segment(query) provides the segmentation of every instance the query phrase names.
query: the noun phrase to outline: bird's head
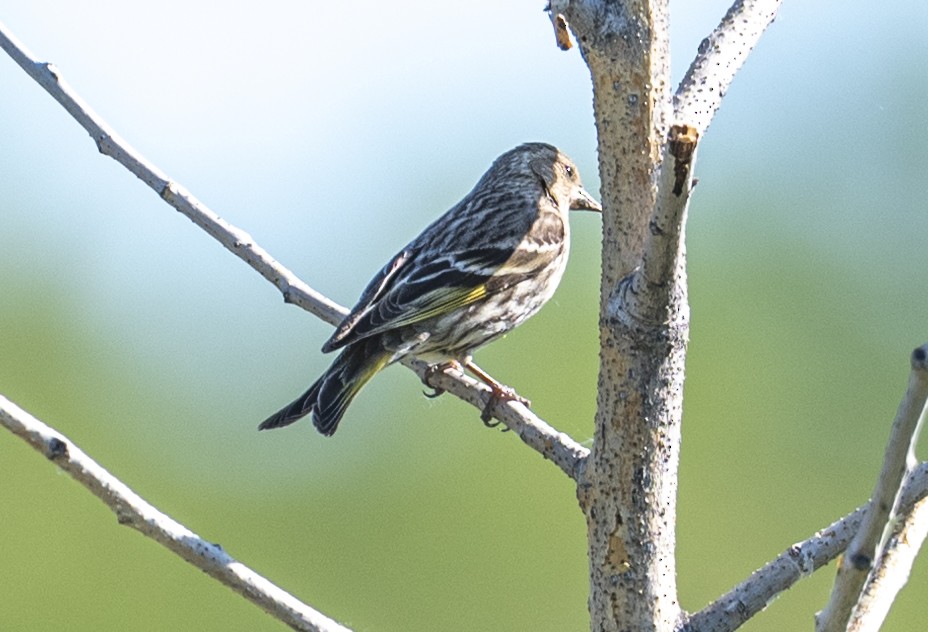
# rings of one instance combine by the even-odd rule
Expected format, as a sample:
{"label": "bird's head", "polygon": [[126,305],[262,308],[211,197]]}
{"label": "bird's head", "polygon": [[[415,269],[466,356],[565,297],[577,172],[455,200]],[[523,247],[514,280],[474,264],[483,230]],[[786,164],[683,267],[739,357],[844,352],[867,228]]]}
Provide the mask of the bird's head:
{"label": "bird's head", "polygon": [[554,147],[544,143],[526,143],[512,151],[520,154],[522,164],[538,179],[549,197],[553,199],[561,209],[577,210],[602,211],[600,203],[583,187],[578,169],[571,159]]}

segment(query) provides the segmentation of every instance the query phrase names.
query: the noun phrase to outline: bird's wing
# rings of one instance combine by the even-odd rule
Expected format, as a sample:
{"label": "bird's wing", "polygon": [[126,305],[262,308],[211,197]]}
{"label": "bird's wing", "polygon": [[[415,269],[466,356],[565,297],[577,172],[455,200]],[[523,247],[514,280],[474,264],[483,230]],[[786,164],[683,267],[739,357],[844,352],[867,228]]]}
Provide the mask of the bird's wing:
{"label": "bird's wing", "polygon": [[369,284],[356,305],[323,348],[324,353],[340,348],[354,341],[385,331],[410,324],[463,307],[484,297],[488,292],[486,282],[513,254],[513,248],[490,247],[445,254],[429,261],[415,258],[419,254],[406,249],[389,262]]}
{"label": "bird's wing", "polygon": [[389,290],[398,274],[415,255],[410,249],[404,249],[390,260],[374,277],[362,293],[356,305],[338,326],[333,334],[323,347],[322,352],[328,352],[341,347],[357,337],[349,335],[355,330],[357,324],[383,296]]}

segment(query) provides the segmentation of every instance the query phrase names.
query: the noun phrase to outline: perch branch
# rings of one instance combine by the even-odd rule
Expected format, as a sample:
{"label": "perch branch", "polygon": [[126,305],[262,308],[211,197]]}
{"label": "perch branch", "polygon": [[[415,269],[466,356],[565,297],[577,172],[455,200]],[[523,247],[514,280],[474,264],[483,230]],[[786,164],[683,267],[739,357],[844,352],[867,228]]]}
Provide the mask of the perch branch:
{"label": "perch branch", "polygon": [[309,632],[351,632],[343,626],[301,602],[226,553],[221,546],[206,541],[149,504],[82,451],[71,441],[0,395],[0,423],[45,456],[96,496],[116,514],[119,523],[129,526],[156,541],[294,629]]}
{"label": "perch branch", "polygon": [[[292,272],[278,262],[247,233],[224,220],[131,147],[77,95],[53,64],[40,62],[0,22],[0,46],[76,120],[93,138],[101,152],[117,161],[153,189],[158,195],[238,257],[247,263],[281,291],[286,302],[296,304],[330,324],[338,324],[347,313],[346,309],[305,284]],[[512,430],[528,445],[552,461],[576,480],[580,475],[587,450],[564,434],[558,432],[519,403],[507,402],[495,405],[492,415]],[[436,374],[430,381],[430,386],[438,386],[483,410],[488,390],[464,376]],[[422,378],[424,364],[411,358],[403,360],[402,364],[415,369]]]}
{"label": "perch branch", "polygon": [[[510,400],[497,401],[491,411],[493,416],[518,435],[521,440],[559,467],[569,476],[577,482],[582,482],[586,461],[589,451],[567,435],[556,430],[518,401]],[[449,392],[479,409],[483,410],[491,396],[491,390],[481,382],[460,373],[453,374],[440,371],[429,376],[429,385]],[[417,359],[408,357],[402,359],[401,363],[413,370],[421,379],[425,378],[429,364]]]}

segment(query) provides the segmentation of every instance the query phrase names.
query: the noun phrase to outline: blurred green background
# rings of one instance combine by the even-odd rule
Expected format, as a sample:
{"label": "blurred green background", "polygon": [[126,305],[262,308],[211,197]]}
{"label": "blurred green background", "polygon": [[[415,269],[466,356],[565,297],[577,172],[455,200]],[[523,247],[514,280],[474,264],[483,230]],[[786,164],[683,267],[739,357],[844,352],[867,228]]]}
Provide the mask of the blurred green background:
{"label": "blurred green background", "polygon": [[[415,376],[402,368],[390,368],[362,393],[332,440],[317,435],[308,424],[258,435],[255,425],[304,389],[332,360],[318,351],[330,328],[282,300],[276,290],[94,148],[84,131],[5,55],[0,60],[0,392],[62,432],[157,506],[315,607],[358,630],[581,630],[587,627],[585,526],[568,480],[511,435],[484,429],[475,410],[449,396],[427,401]],[[679,583],[683,607],[696,610],[783,550],[865,501],[873,485],[891,420],[905,386],[909,351],[928,339],[928,224],[923,191],[928,150],[928,7],[916,0],[881,3],[788,2],[737,79],[701,147],[688,233],[692,315],[679,506]],[[578,53],[558,51],[541,1],[437,3],[215,3],[168,0],[158,3],[32,1],[4,3],[0,18],[42,59],[52,60],[87,101],[141,152],[320,291],[348,305],[386,258],[471,187],[497,154],[525,140],[556,143],[576,160],[590,190],[598,191],[589,76]],[[117,521],[102,504],[12,435],[0,432],[0,628],[7,630],[278,630],[281,624]],[[554,301],[531,322],[478,355],[480,364],[533,400],[538,414],[583,443],[591,437],[597,367],[599,224],[595,216],[577,215],[571,266]],[[808,628],[827,597],[834,571],[827,569],[798,585],[743,628],[754,632]],[[675,81],[728,5],[714,0],[671,3]],[[924,622],[928,563],[921,558],[885,629],[908,631]]]}

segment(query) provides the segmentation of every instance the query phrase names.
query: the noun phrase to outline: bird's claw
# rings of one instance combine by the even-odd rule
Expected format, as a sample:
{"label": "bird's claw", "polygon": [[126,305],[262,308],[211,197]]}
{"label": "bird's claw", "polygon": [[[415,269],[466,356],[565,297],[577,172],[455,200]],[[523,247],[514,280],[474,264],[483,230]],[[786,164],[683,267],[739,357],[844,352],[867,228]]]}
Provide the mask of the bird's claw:
{"label": "bird's claw", "polygon": [[[427,398],[435,398],[446,392],[443,388],[435,386],[430,383],[435,374],[444,372],[449,369],[461,372],[466,368],[471,371],[482,381],[490,387],[490,393],[482,410],[480,417],[485,426],[492,428],[499,426],[502,422],[498,420],[494,420],[492,414],[494,408],[499,404],[509,401],[516,401],[529,408],[531,404],[529,400],[521,396],[513,389],[496,381],[481,369],[468,360],[463,367],[459,361],[451,360],[430,365],[423,374],[422,381],[431,391],[422,391]],[[502,431],[506,432],[510,429],[504,426]]]}
{"label": "bird's claw", "polygon": [[438,397],[445,393],[446,389],[435,386],[429,383],[436,373],[441,373],[450,368],[460,371],[461,369],[460,364],[454,361],[436,363],[428,366],[423,375],[422,380],[423,384],[428,387],[431,391],[423,391],[423,395],[428,398],[433,399]]}
{"label": "bird's claw", "polygon": [[[521,396],[511,388],[506,386],[500,386],[492,389],[486,404],[481,413],[481,419],[485,426],[492,428],[499,426],[503,422],[492,419],[492,410],[499,404],[508,401],[516,401],[529,408],[532,403],[528,399]],[[503,432],[509,431],[509,427],[504,427]]]}
{"label": "bird's claw", "polygon": [[427,390],[423,390],[423,395],[428,398],[431,399],[437,398],[446,392],[446,390],[442,388],[430,386],[431,392]]}

